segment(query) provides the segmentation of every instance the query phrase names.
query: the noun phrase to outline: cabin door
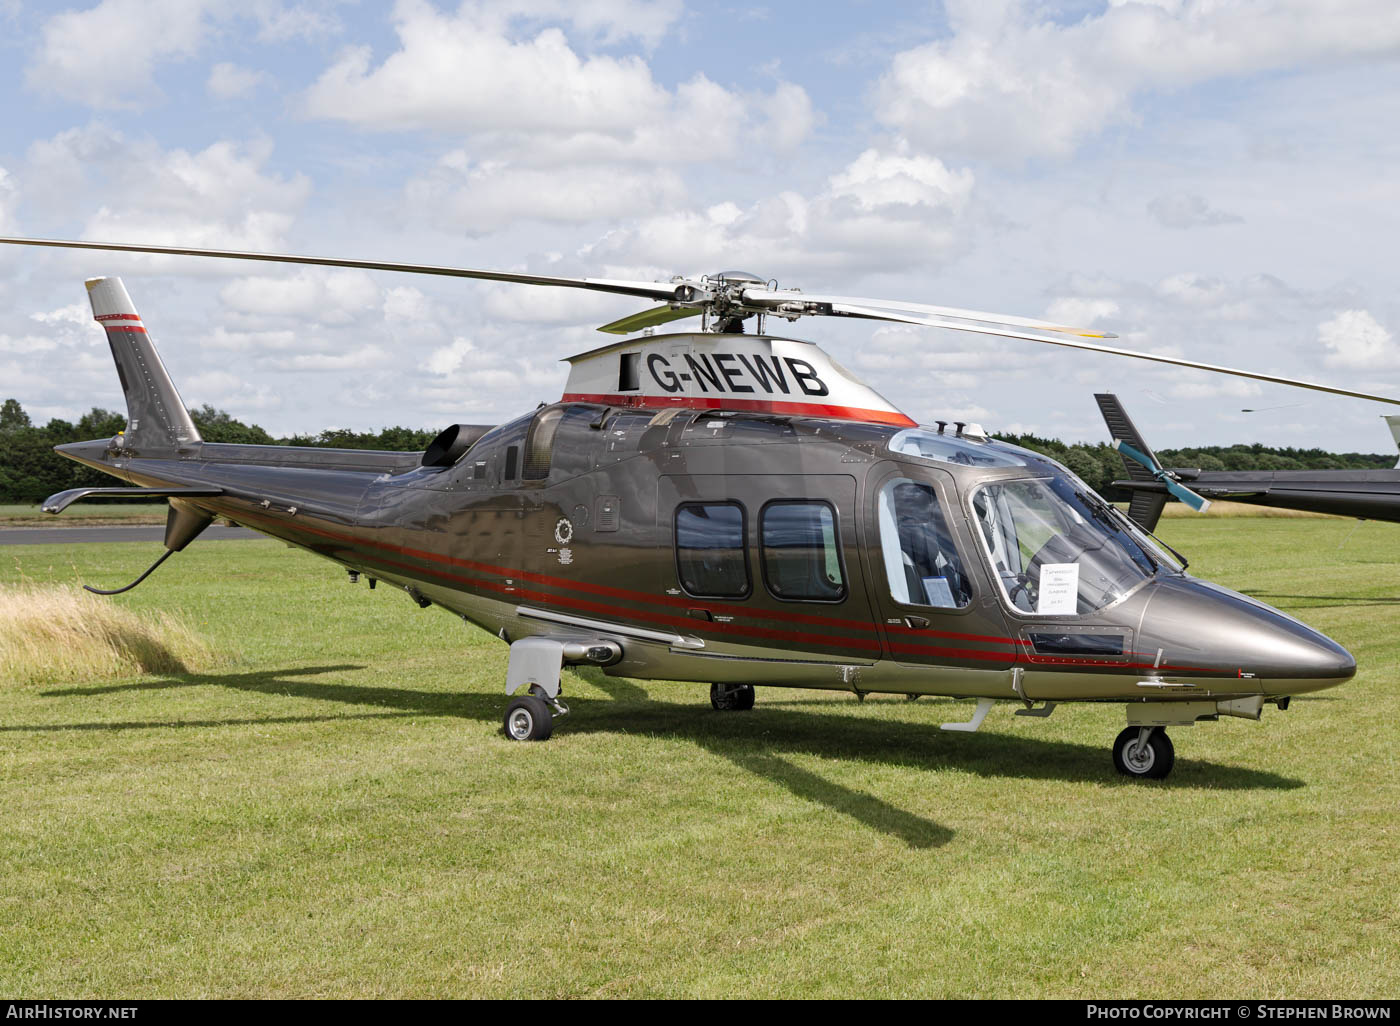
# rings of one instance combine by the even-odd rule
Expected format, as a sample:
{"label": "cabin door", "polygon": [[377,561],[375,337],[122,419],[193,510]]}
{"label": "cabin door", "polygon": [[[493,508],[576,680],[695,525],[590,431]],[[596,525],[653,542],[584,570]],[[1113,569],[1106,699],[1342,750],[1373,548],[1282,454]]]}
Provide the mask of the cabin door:
{"label": "cabin door", "polygon": [[871,589],[888,652],[897,663],[914,666],[954,666],[983,669],[1002,669],[1014,664],[1016,648],[997,600],[985,582],[971,527],[958,501],[951,475],[933,468],[916,468],[886,463],[872,469],[867,490],[865,555],[870,565]]}

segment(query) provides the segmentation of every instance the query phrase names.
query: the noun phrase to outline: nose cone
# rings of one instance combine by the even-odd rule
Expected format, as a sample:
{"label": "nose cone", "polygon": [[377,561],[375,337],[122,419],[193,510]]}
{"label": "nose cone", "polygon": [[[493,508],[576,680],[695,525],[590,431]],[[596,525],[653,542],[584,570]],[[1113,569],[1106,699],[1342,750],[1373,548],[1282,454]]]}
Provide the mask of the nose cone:
{"label": "nose cone", "polygon": [[1186,577],[1159,580],[1144,610],[1140,636],[1143,649],[1162,648],[1164,665],[1188,665],[1249,680],[1251,689],[1269,694],[1288,694],[1333,686],[1352,678],[1356,669],[1354,657],[1337,643],[1290,616],[1249,597],[1208,582]]}

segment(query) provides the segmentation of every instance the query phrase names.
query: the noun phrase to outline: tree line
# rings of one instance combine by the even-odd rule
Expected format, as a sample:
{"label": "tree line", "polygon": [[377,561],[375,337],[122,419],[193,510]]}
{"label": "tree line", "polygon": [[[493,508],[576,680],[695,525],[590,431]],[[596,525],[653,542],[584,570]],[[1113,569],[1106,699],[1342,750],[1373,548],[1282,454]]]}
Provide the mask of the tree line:
{"label": "tree line", "polygon": [[[54,454],[54,445],[113,436],[125,427],[126,415],[95,407],[75,423],[56,418],[37,427],[16,399],[7,399],[0,406],[0,502],[33,503],[66,488],[111,485],[111,477]],[[1376,469],[1393,467],[1396,454],[1333,453],[1318,449],[1277,448],[1254,444],[1158,450],[1157,454],[1165,466],[1220,470]],[[256,424],[247,424],[207,404],[189,412],[204,439],[213,442],[409,451],[422,451],[438,432],[395,426],[368,433],[335,428],[316,434],[276,438]],[[1060,462],[1108,498],[1118,500],[1128,496],[1114,494],[1108,485],[1126,475],[1119,455],[1109,444],[1067,443],[1030,434],[1000,434],[997,438],[1045,454]]]}
{"label": "tree line", "polygon": [[[35,425],[16,399],[7,399],[0,406],[0,503],[36,503],[50,495],[68,488],[113,485],[112,477],[57,455],[52,447],[65,443],[110,437],[125,429],[126,415],[95,407],[74,423],[56,418],[41,426]],[[317,434],[276,438],[257,424],[247,424],[207,404],[189,411],[202,437],[209,442],[419,451],[425,448],[438,431],[392,426],[377,432],[357,432],[344,429],[327,430]]]}
{"label": "tree line", "polygon": [[[1255,443],[1175,449],[1156,449],[1155,453],[1163,466],[1171,468],[1191,468],[1210,471],[1266,471],[1332,469],[1387,469],[1396,466],[1397,454],[1335,453],[1316,448],[1271,447]],[[1061,463],[1110,500],[1123,501],[1131,497],[1127,491],[1110,487],[1112,482],[1127,477],[1119,452],[1107,443],[1067,443],[1030,434],[1007,434],[995,435],[1000,439],[1049,456]]]}

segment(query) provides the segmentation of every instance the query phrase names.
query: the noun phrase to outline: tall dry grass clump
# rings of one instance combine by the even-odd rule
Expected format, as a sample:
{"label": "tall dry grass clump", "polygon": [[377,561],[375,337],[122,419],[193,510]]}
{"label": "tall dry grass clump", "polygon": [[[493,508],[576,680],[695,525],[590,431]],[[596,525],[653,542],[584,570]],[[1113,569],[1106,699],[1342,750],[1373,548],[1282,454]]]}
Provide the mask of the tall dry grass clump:
{"label": "tall dry grass clump", "polygon": [[83,591],[77,585],[21,584],[0,584],[0,684],[110,678],[150,673],[179,673],[202,669],[217,661],[213,647],[175,617],[167,614],[141,614]]}

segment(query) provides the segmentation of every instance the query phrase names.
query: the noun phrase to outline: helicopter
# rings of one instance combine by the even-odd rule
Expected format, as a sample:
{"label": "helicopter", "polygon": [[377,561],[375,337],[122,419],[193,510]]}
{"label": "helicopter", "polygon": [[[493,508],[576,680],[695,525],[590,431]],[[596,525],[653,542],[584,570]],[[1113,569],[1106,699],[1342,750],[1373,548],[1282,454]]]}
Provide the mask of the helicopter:
{"label": "helicopter", "polygon": [[[1400,463],[1393,469],[1356,470],[1213,471],[1196,468],[1165,468],[1150,448],[1116,395],[1105,393],[1094,395],[1129,478],[1112,482],[1112,486],[1132,493],[1128,516],[1148,532],[1154,531],[1168,498],[1177,499],[1196,512],[1206,512],[1213,499],[1382,521],[1400,522]],[[1400,415],[1384,417],[1396,442],[1400,446]]]}
{"label": "helicopter", "polygon": [[[569,709],[561,691],[565,666],[594,666],[606,675],[707,684],[715,711],[752,709],[757,686],[975,699],[970,720],[940,725],[945,731],[977,731],[996,702],[1018,702],[1017,715],[1048,717],[1061,702],[1123,703],[1128,723],[1111,746],[1115,768],[1130,779],[1164,779],[1176,760],[1166,729],[1227,716],[1258,720],[1266,703],[1285,711],[1294,695],[1345,683],[1357,667],[1346,649],[1287,614],[1186,573],[1186,563],[1054,460],[995,439],[971,422],[918,424],[809,342],[768,333],[765,322],[822,316],[928,325],[1138,358],[1399,404],[1397,399],[1086,341],[1116,337],[1038,320],[922,304],[807,293],[741,271],[659,282],[545,276],[414,264],[118,243],[4,238],[10,244],[362,268],[601,291],[659,304],[599,329],[625,338],[572,357],[562,398],[500,425],[448,425],[421,454],[212,443],[202,440],[120,278],[87,280],[93,315],[106,332],[128,407],[128,426],[113,438],[58,445],[58,453],[127,482],[123,487],[61,491],[43,504],[53,514],[87,497],[165,497],[169,505],[163,554],[131,584],[99,594],[129,591],[220,517],[321,555],[358,578],[402,588],[418,605],[442,607],[509,645],[503,733],[514,741],[544,741]],[[698,315],[700,331],[654,334],[657,325]]]}

